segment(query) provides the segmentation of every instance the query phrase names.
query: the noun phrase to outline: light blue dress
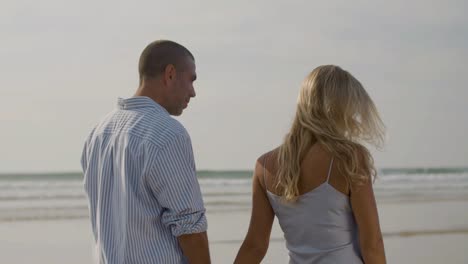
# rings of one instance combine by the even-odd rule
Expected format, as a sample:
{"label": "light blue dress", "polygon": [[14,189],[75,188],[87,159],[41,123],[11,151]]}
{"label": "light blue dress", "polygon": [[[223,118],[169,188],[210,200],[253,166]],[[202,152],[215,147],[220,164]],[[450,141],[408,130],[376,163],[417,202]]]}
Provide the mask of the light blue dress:
{"label": "light blue dress", "polygon": [[359,247],[358,234],[357,226],[355,221],[350,203],[349,197],[337,190],[329,184],[330,174],[333,162],[333,158],[330,163],[330,167],[326,181],[314,189],[300,196],[296,202],[288,203],[281,201],[281,197],[267,191],[268,198],[283,231],[286,242],[286,246],[289,251],[290,260],[289,264],[303,264],[307,263],[322,264],[336,264],[345,263],[350,264],[363,263]]}

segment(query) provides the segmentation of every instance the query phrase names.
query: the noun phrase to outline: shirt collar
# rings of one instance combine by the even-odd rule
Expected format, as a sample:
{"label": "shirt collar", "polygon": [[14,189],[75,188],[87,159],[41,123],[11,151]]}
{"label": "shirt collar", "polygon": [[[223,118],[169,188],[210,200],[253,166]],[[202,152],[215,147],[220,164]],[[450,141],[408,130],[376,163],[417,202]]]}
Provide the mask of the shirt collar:
{"label": "shirt collar", "polygon": [[119,109],[123,110],[144,109],[152,109],[158,110],[156,111],[161,112],[169,114],[166,109],[150,98],[145,96],[135,96],[133,97],[125,99],[123,98],[118,98],[118,102],[117,105]]}

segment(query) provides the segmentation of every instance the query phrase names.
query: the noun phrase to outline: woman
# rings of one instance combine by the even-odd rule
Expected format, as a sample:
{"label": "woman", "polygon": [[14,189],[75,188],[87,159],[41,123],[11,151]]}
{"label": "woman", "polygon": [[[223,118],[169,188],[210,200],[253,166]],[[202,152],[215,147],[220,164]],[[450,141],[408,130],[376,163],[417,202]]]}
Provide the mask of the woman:
{"label": "woman", "polygon": [[373,102],[358,80],[349,73],[336,66],[328,65],[315,68],[303,82],[298,99],[296,115],[291,129],[281,146],[261,156],[257,161],[253,181],[253,206],[249,230],[234,263],[260,263],[267,252],[273,220],[276,215],[284,235],[290,258],[290,263],[386,263],[385,254],[372,185],[376,172],[371,155],[363,143],[370,143],[378,147],[384,140],[384,127]]}

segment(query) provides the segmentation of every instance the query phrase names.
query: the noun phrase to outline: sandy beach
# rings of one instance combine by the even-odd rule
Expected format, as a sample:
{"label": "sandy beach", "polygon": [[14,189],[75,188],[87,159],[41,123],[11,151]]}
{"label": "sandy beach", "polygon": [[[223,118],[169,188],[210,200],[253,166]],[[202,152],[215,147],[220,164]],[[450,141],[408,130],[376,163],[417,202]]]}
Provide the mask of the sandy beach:
{"label": "sandy beach", "polygon": [[[426,264],[439,263],[464,264],[468,263],[468,200],[462,199],[434,202],[385,202],[379,203],[379,210],[386,250],[388,263],[422,263]],[[77,219],[66,219],[27,221],[8,221],[0,222],[0,263],[42,263],[46,264],[61,263],[93,263],[92,238],[88,219],[84,218]],[[210,249],[213,263],[232,263],[246,231],[250,215],[250,209],[246,208],[233,209],[228,211],[212,210],[208,207]],[[275,220],[269,249],[263,263],[287,263],[288,258],[281,231]]]}

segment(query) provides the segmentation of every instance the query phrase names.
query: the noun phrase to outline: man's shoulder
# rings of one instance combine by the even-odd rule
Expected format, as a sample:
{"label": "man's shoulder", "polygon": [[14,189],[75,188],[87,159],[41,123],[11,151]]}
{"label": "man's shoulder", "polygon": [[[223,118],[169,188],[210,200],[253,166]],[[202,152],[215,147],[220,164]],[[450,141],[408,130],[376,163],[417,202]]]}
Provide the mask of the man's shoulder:
{"label": "man's shoulder", "polygon": [[175,119],[170,116],[153,116],[149,118],[150,122],[146,122],[147,124],[144,129],[143,137],[152,143],[157,146],[162,146],[168,144],[168,143],[181,138],[190,139],[189,135],[186,129],[179,121]]}
{"label": "man's shoulder", "polygon": [[167,125],[165,130],[164,132],[170,139],[183,138],[190,138],[188,132],[184,126],[179,121],[174,118],[169,116],[168,118],[167,116],[166,121],[165,121]]}
{"label": "man's shoulder", "polygon": [[95,134],[99,134],[105,132],[107,127],[109,123],[111,118],[114,116],[116,111],[114,110],[112,111],[111,111],[102,117],[95,123],[87,137],[86,142],[90,141],[93,137]]}
{"label": "man's shoulder", "polygon": [[187,130],[186,129],[181,122],[180,122],[176,119],[170,116],[166,117],[166,122],[168,125],[168,130],[176,135],[184,135],[188,134]]}
{"label": "man's shoulder", "polygon": [[168,115],[163,115],[160,113],[155,112],[135,113],[129,116],[119,110],[111,112],[102,119],[97,125],[94,130],[98,133],[121,134],[126,134],[130,137],[138,138],[138,141],[142,141],[158,147],[161,147],[169,142],[173,141],[178,138],[189,138],[189,134],[183,125],[177,120]]}

